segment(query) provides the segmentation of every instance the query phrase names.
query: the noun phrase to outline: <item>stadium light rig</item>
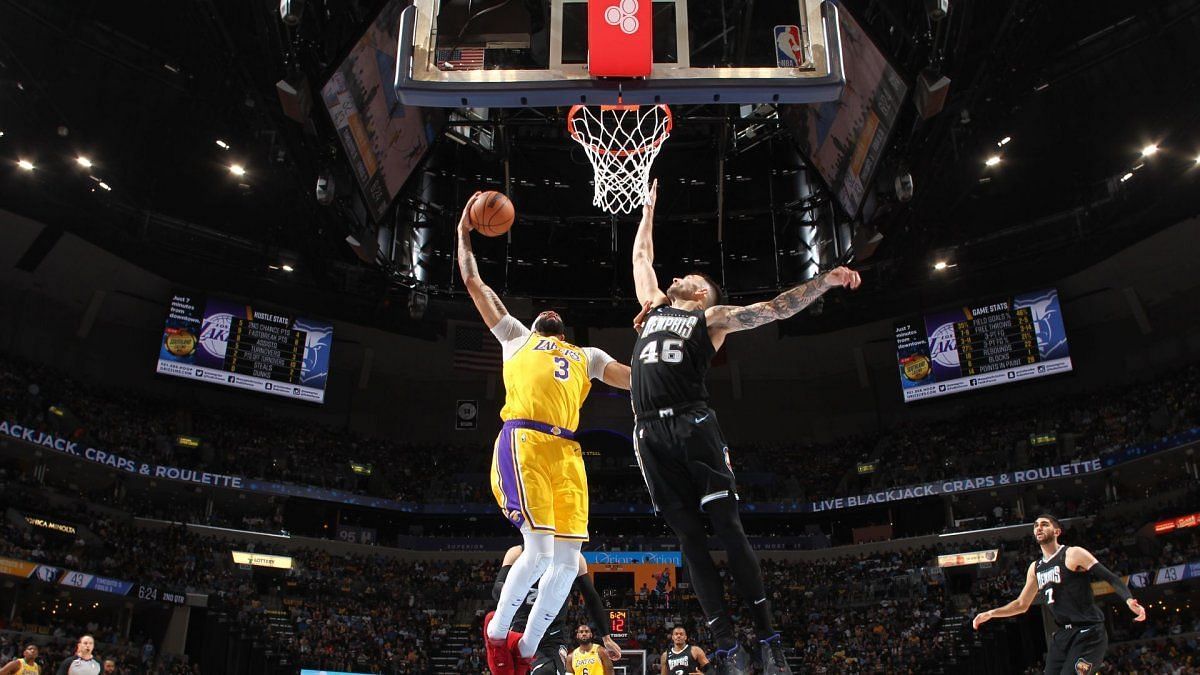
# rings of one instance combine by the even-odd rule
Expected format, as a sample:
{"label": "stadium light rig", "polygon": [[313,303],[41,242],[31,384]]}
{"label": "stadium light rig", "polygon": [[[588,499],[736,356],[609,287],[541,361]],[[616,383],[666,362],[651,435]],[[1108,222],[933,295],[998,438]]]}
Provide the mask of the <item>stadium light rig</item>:
{"label": "stadium light rig", "polygon": [[240,177],[244,176],[246,172],[245,168],[239,164],[231,164],[229,168],[230,173],[235,176]]}
{"label": "stadium light rig", "polygon": [[938,261],[934,263],[933,268],[938,271],[944,270],[949,266],[945,261]]}
{"label": "stadium light rig", "polygon": [[223,149],[228,150],[230,146],[225,141],[221,139],[217,139],[214,143]]}
{"label": "stadium light rig", "polygon": [[988,167],[992,167],[998,165],[1001,161],[1001,157],[998,155],[993,155],[988,157],[985,161],[985,165]]}
{"label": "stadium light rig", "polygon": [[35,167],[33,163],[28,160],[24,159],[20,159],[18,162],[18,166],[22,169],[26,171],[33,171]]}
{"label": "stadium light rig", "polygon": [[84,168],[90,168],[93,166],[93,162],[89,158],[85,156],[79,156],[75,159],[78,165]]}
{"label": "stadium light rig", "polygon": [[998,147],[1002,147],[1007,144],[1012,140],[1010,136],[1006,136],[996,143]]}
{"label": "stadium light rig", "polygon": [[1159,148],[1158,148],[1157,144],[1151,143],[1142,148],[1141,153],[1142,157],[1149,157],[1157,153]]}

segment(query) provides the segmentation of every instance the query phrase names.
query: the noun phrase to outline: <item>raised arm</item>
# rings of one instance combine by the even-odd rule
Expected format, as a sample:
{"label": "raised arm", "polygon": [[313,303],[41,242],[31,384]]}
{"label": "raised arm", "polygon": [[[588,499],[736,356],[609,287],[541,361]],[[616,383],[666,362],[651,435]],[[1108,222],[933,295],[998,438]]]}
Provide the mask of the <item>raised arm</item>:
{"label": "raised arm", "polygon": [[653,244],[653,221],[657,195],[657,179],[651,185],[649,202],[643,206],[642,217],[634,241],[632,255],[635,290],[640,303],[651,302],[654,307],[668,302],[666,296],[660,289],[653,266],[654,253]]}
{"label": "raised arm", "polygon": [[472,228],[469,217],[469,211],[473,202],[482,193],[476,192],[468,201],[464,208],[457,228],[458,238],[458,264],[460,273],[471,297],[485,324],[491,329],[509,312],[492,288],[482,281],[473,252],[471,244],[471,234]]}
{"label": "raised arm", "polygon": [[1037,592],[1037,583],[1035,575],[1035,565],[1032,563],[1028,566],[1026,584],[1017,599],[999,608],[978,613],[973,621],[973,626],[977,631],[981,625],[994,618],[1000,618],[1009,617],[1024,613],[1032,604]]}
{"label": "raised arm", "polygon": [[780,294],[770,301],[756,303],[746,306],[717,305],[706,310],[706,319],[710,335],[716,343],[728,333],[755,328],[770,322],[786,319],[800,312],[830,289],[837,287],[858,288],[861,283],[861,278],[858,273],[845,267],[838,267]]}

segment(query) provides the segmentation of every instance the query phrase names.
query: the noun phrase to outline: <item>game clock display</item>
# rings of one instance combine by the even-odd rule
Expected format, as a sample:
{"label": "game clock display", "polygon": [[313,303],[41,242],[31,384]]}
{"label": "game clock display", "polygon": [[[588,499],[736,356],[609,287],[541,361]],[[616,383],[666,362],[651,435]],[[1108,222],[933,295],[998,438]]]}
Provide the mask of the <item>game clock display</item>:
{"label": "game clock display", "polygon": [[1030,379],[1073,370],[1057,290],[1049,289],[1008,297],[988,300],[896,323],[895,334],[899,374],[905,403],[1015,381]]}
{"label": "game clock display", "polygon": [[630,633],[628,624],[629,618],[628,610],[622,609],[617,609],[613,610],[609,610],[609,631],[610,635],[613,639],[618,641],[628,639]]}
{"label": "game clock display", "polygon": [[301,318],[223,299],[188,293],[175,293],[172,298],[161,342],[157,368],[158,373],[319,403],[323,403],[332,341],[331,323]]}

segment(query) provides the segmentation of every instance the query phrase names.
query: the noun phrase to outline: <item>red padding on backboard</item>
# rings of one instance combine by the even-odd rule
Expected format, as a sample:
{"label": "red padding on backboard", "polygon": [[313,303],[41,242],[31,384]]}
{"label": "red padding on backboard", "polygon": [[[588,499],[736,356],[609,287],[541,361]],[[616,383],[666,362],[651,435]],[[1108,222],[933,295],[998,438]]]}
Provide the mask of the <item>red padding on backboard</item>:
{"label": "red padding on backboard", "polygon": [[595,77],[645,77],[650,75],[652,66],[652,0],[588,0],[588,34],[589,46],[588,63],[589,73]]}

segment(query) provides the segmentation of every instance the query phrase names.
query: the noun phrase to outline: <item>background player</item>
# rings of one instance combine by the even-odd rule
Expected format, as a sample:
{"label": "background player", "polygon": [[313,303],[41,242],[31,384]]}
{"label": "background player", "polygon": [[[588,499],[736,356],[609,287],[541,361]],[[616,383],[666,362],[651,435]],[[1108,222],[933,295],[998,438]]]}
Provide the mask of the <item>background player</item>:
{"label": "background player", "polygon": [[769,300],[744,307],[717,305],[721,291],[715,282],[700,273],[674,279],[666,293],[661,292],[653,266],[653,218],[658,186],[655,180],[633,244],[633,271],[638,300],[644,304],[644,327],[633,350],[631,396],[636,418],[635,449],[653,504],[679,538],[695,591],[718,644],[713,660],[720,672],[739,672],[743,661],[725,602],[722,581],[709,552],[703,518],[706,511],[727,552],[730,571],[743,598],[748,602],[761,645],[765,673],[790,673],[779,634],[775,631],[758,560],[749,544],[738,514],[735,481],[726,446],[714,412],[708,407],[705,381],[710,361],[729,334],[793,316],[834,287],[857,288],[862,281],[856,272],[840,266]]}
{"label": "background player", "polygon": [[37,645],[33,644],[28,644],[24,649],[21,657],[7,664],[0,669],[0,675],[40,675],[40,667],[37,663],[39,649]]}
{"label": "background player", "polygon": [[[562,675],[570,670],[567,658],[568,644],[566,631],[569,596],[538,646],[531,668],[531,673],[535,671],[541,675],[556,673]],[[572,589],[581,592],[590,617],[602,631],[602,639],[606,655],[612,660],[620,660],[621,650],[608,634],[608,618],[604,604],[589,575],[585,559],[579,554],[579,571]],[[513,564],[522,552],[522,546],[514,546],[507,551],[493,587],[493,597],[498,600]],[[531,609],[538,595],[538,588],[531,588],[513,620],[512,629],[517,632],[523,631]],[[589,627],[588,634],[589,640],[593,637]]]}
{"label": "background player", "polygon": [[1029,565],[1026,585],[1017,599],[999,608],[979,613],[973,620],[973,627],[977,630],[989,620],[1022,614],[1032,605],[1035,597],[1040,593],[1059,627],[1049,642],[1044,673],[1048,675],[1083,675],[1098,671],[1105,655],[1108,640],[1102,611],[1095,603],[1091,585],[1092,577],[1108,582],[1135,615],[1134,621],[1146,621],[1146,611],[1132,595],[1124,581],[1098,561],[1091,553],[1082,547],[1060,545],[1058,539],[1062,532],[1062,525],[1054,516],[1042,515],[1035,520],[1034,537],[1042,550],[1042,557]]}
{"label": "background player", "polygon": [[[524,550],[512,564],[495,611],[485,619],[485,641],[489,668],[502,675],[527,667],[544,634],[567,597],[577,575],[582,542],[587,539],[588,503],[587,484],[580,446],[573,440],[580,408],[590,389],[590,379],[600,379],[613,387],[630,388],[630,370],[599,349],[577,347],[566,342],[564,320],[554,311],[543,312],[536,318],[532,331],[511,316],[495,292],[481,279],[472,249],[469,213],[478,192],[464,206],[458,229],[458,266],[469,293],[485,324],[501,342],[506,400],[500,416],[505,421],[495,446],[491,472],[493,492],[505,516],[523,532]],[[540,579],[538,593],[523,633],[509,632],[513,619],[534,583]]]}
{"label": "background player", "polygon": [[709,661],[703,650],[699,646],[689,645],[687,631],[683,626],[676,625],[672,630],[670,636],[672,644],[662,655],[660,661],[661,675],[695,675],[699,673],[703,673]]}
{"label": "background player", "polygon": [[94,659],[93,652],[95,644],[93,636],[85,634],[78,641],[75,654],[62,661],[56,671],[56,675],[98,675],[102,672],[100,663]]}
{"label": "background player", "polygon": [[[575,636],[578,646],[569,654],[568,661],[571,675],[613,675],[614,671],[612,662],[606,649],[601,649],[593,641],[593,633],[591,627],[586,624],[581,624],[576,629]],[[603,626],[607,622],[601,622],[597,625]]]}

